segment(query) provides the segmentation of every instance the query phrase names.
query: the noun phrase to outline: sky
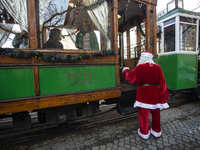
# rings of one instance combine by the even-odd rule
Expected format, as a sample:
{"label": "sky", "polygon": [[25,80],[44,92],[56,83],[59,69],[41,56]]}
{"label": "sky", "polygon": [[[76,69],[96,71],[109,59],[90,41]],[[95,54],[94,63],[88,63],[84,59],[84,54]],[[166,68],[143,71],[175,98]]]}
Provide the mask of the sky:
{"label": "sky", "polygon": [[[183,8],[186,10],[188,10],[192,11],[192,10],[196,12],[200,12],[200,0],[183,0],[183,6],[184,4]],[[171,2],[173,0],[157,0],[157,13],[158,13],[163,10],[167,8],[167,3]],[[195,9],[196,8],[198,9]]]}

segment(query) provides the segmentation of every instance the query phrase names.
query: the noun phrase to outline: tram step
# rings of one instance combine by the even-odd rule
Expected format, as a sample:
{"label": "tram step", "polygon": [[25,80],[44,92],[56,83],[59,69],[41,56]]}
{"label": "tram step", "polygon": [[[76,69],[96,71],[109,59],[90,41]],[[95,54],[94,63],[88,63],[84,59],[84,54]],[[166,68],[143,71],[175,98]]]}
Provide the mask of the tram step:
{"label": "tram step", "polygon": [[117,112],[121,115],[127,115],[133,113],[137,111],[137,110],[138,109],[133,107],[136,97],[136,90],[130,90],[132,91],[128,91],[122,92],[121,97],[118,101],[117,104]]}

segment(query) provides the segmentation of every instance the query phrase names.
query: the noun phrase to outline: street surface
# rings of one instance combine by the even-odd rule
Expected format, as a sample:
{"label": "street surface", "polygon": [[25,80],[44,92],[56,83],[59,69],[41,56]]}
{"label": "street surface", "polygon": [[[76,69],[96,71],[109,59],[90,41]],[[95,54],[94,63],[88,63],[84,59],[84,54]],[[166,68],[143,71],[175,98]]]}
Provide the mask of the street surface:
{"label": "street surface", "polygon": [[[163,110],[161,112],[161,123],[162,135],[160,138],[156,138],[151,135],[149,139],[145,140],[140,137],[137,132],[139,126],[137,117],[127,120],[113,123],[97,127],[90,128],[84,129],[77,128],[70,131],[66,133],[57,133],[53,135],[47,137],[39,138],[35,140],[5,147],[1,150],[160,150],[158,149],[167,150],[200,150],[200,100],[192,100],[191,95],[185,94],[180,94],[172,99],[168,100],[170,107],[169,109]],[[151,126],[151,115],[149,124],[151,128]],[[174,104],[179,105],[178,107],[175,107]]]}

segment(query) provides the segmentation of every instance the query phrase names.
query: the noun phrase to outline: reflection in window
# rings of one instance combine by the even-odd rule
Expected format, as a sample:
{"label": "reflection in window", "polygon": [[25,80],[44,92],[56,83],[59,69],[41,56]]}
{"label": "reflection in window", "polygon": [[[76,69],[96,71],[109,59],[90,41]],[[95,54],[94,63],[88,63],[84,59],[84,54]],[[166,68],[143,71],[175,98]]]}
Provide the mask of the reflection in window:
{"label": "reflection in window", "polygon": [[[131,57],[130,55],[131,58],[135,58],[135,50],[136,50],[138,49],[137,48],[137,27],[136,26],[130,29],[130,49]],[[136,53],[137,55],[137,52],[138,51],[136,51]]]}
{"label": "reflection in window", "polygon": [[157,40],[157,53],[161,53],[161,44],[162,42],[161,37],[158,37]]}
{"label": "reflection in window", "polygon": [[[28,34],[26,28],[27,27],[26,24],[27,22],[25,17],[24,16],[25,12],[27,15],[27,13],[23,6],[20,5],[21,0],[15,1],[17,0],[8,0],[4,1],[0,1],[0,47],[3,48],[28,48]],[[9,6],[13,6],[11,10]],[[26,5],[26,2],[23,4]]]}
{"label": "reflection in window", "polygon": [[[63,28],[61,32],[62,34],[62,38],[61,42],[63,45],[65,50],[66,49],[77,49],[75,46],[74,42],[73,41],[68,33],[67,29],[68,30],[69,29]],[[78,30],[74,30],[73,32],[77,31]]]}
{"label": "reflection in window", "polygon": [[195,51],[196,49],[196,27],[195,25],[181,24],[180,25],[180,33],[179,37],[180,41],[180,51]]}
{"label": "reflection in window", "polygon": [[180,22],[185,22],[192,23],[196,23],[196,19],[187,17],[184,17],[180,16]]}
{"label": "reflection in window", "polygon": [[[110,39],[111,39],[110,28],[110,9],[108,4],[107,1],[100,1],[102,2],[84,0],[80,1],[75,0],[71,0],[69,6],[66,11],[65,9],[66,14],[63,21],[64,22],[50,21],[47,23],[45,23],[45,27],[48,28],[52,26],[56,26],[60,29],[62,34],[62,38],[60,42],[63,44],[64,49],[83,50],[107,50],[111,48],[111,44]],[[44,40],[42,45],[44,45],[47,40],[48,40],[48,34],[44,35]],[[56,6],[61,6],[60,1],[56,1],[56,3],[54,3],[55,7],[51,7],[56,9]],[[59,19],[59,15],[56,15],[57,19]]]}
{"label": "reflection in window", "polygon": [[[62,44],[64,49],[70,49],[77,50],[81,49],[88,50],[106,50],[111,49],[110,17],[111,15],[109,5],[106,0],[99,1],[95,0],[92,1],[84,0],[79,1],[75,0],[70,0],[70,3],[73,3],[75,5],[68,5],[69,0],[39,0],[39,26],[37,30],[41,32],[40,39],[40,48],[44,48],[46,43],[49,39],[50,30],[57,27],[61,32],[61,36],[58,36],[59,40]],[[27,11],[27,7],[24,7],[28,4],[22,0],[4,0],[0,2],[0,15],[1,15],[0,22],[0,42],[1,40],[0,46],[9,47],[15,47],[11,45],[14,35],[18,33],[20,34],[23,30],[28,31]],[[20,30],[15,32],[12,28],[14,23],[19,25]],[[9,46],[5,46],[6,40],[10,40]],[[7,6],[13,6],[12,10]],[[85,30],[85,24],[87,24],[87,30]],[[5,17],[1,14],[5,14]],[[5,29],[3,33],[2,29]],[[2,11],[5,10],[5,12]]]}
{"label": "reflection in window", "polygon": [[164,52],[165,52],[175,51],[175,25],[170,25],[172,26],[169,26],[165,28],[164,29]]}
{"label": "reflection in window", "polygon": [[127,36],[126,32],[123,32],[123,41],[124,55],[124,59],[127,59],[128,58],[127,45]]}
{"label": "reflection in window", "polygon": [[162,44],[161,36],[158,36],[157,39],[157,53],[161,53],[161,42]]}
{"label": "reflection in window", "polygon": [[161,45],[162,41],[161,38],[162,34],[161,27],[159,24],[157,27],[157,53],[161,53]]}
{"label": "reflection in window", "polygon": [[175,18],[173,18],[164,22],[164,26],[166,26],[170,24],[175,23]]}

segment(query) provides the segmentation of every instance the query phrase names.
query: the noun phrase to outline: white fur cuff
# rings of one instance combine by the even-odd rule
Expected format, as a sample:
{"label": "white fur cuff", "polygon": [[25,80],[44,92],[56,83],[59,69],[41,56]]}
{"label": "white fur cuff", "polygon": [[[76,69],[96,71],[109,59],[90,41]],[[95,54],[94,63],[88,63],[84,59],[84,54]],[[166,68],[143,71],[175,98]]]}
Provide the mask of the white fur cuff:
{"label": "white fur cuff", "polygon": [[161,132],[158,133],[154,131],[151,129],[151,134],[155,136],[156,137],[160,137],[161,136]]}
{"label": "white fur cuff", "polygon": [[148,134],[145,135],[140,132],[140,129],[138,129],[138,134],[144,139],[148,139],[150,135],[150,131],[149,130]]}
{"label": "white fur cuff", "polygon": [[122,73],[127,69],[131,70],[128,68],[130,67],[123,67],[122,72]]}

